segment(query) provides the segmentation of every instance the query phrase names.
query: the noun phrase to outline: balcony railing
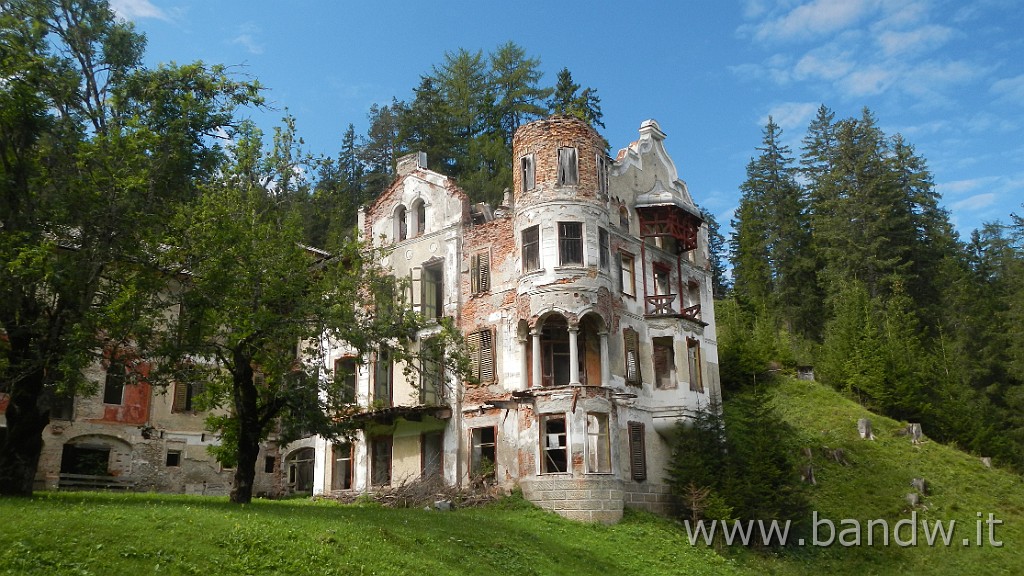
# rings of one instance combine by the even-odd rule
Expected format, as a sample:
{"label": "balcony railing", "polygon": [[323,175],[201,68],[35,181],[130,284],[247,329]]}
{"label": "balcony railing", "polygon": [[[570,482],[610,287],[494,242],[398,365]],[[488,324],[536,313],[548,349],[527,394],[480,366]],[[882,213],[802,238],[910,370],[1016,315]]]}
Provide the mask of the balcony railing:
{"label": "balcony railing", "polygon": [[700,321],[700,313],[701,307],[699,303],[692,306],[683,309],[682,316],[693,321]]}
{"label": "balcony railing", "polygon": [[675,315],[674,302],[676,295],[672,294],[646,296],[646,310],[645,314],[651,316],[664,316]]}

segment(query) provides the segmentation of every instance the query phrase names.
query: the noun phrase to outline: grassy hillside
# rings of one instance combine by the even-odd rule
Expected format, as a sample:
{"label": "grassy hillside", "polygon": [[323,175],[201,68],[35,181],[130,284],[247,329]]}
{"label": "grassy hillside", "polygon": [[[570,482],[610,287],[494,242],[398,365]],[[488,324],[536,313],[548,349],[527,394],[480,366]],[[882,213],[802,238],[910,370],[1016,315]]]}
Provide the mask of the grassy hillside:
{"label": "grassy hillside", "polygon": [[[841,532],[840,520],[858,519],[862,527],[862,546],[807,547],[778,560],[744,555],[741,565],[771,573],[884,574],[1024,574],[1024,487],[1020,475],[985,467],[979,458],[928,440],[915,446],[907,436],[897,434],[906,424],[872,414],[828,388],[814,383],[786,379],[772,389],[775,405],[787,422],[795,428],[803,446],[812,448],[817,485],[811,489],[812,507],[820,517],[833,520]],[[928,546],[919,530],[917,546],[900,547],[891,540],[889,546],[877,545],[881,533],[876,531],[875,546],[866,546],[866,520],[887,519],[891,532],[897,521],[910,517],[911,509],[904,497],[913,490],[910,482],[917,477],[926,479],[930,490],[916,509],[918,523],[956,520],[956,529],[951,546]],[[989,513],[1004,523],[995,527],[995,538],[1004,544],[999,548],[989,546],[987,525],[982,524],[983,547],[976,546],[978,513],[986,520]],[[871,418],[877,439],[873,441],[859,439],[856,422],[861,417]],[[825,448],[844,450],[847,466],[830,459]],[[828,529],[822,526],[819,539],[828,539]],[[909,529],[903,530],[902,540],[909,540]]]}
{"label": "grassy hillside", "polygon": [[[956,520],[958,527],[951,547],[928,547],[919,533],[917,546],[902,548],[896,545],[805,547],[770,556],[742,549],[726,552],[727,559],[688,543],[685,533],[674,523],[645,514],[629,513],[620,525],[609,527],[571,523],[514,498],[494,507],[443,512],[385,509],[376,505],[350,506],[305,500],[259,501],[241,508],[222,499],[134,494],[43,493],[30,500],[0,499],[0,574],[245,574],[634,574],[638,575],[703,574],[1024,574],[1024,487],[1018,475],[984,467],[978,459],[930,441],[913,446],[908,437],[894,434],[902,424],[872,415],[828,389],[813,383],[786,381],[773,388],[774,401],[803,444],[813,450],[818,485],[811,489],[812,506],[822,518],[839,521],[885,519],[891,526],[911,513],[905,501],[912,477],[924,477],[932,488],[917,510],[919,521]],[[975,546],[977,511],[1004,521],[994,533],[1004,547]],[[876,441],[859,440],[855,420],[865,415],[873,419]],[[848,465],[826,459],[824,447],[843,449]]]}

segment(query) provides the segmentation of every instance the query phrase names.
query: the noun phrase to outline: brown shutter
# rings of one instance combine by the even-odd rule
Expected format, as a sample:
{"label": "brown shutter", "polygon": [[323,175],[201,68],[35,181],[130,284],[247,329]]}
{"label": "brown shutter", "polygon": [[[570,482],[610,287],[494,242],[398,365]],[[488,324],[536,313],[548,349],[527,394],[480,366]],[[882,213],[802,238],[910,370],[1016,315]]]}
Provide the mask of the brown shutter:
{"label": "brown shutter", "polygon": [[180,381],[176,381],[174,385],[174,393],[172,405],[172,412],[182,412],[186,410],[187,399],[187,395],[189,383]]}
{"label": "brown shutter", "polygon": [[628,423],[628,435],[630,458],[631,476],[634,481],[643,481],[647,479],[646,468],[645,439],[645,424],[632,421]]}
{"label": "brown shutter", "polygon": [[490,288],[489,257],[489,253],[484,252],[477,255],[478,261],[478,273],[479,277],[478,282],[480,292],[488,292]]}
{"label": "brown shutter", "polygon": [[495,377],[494,364],[494,356],[493,335],[490,330],[482,330],[480,340],[481,344],[480,353],[480,380],[483,382],[489,382],[494,381]]}
{"label": "brown shutter", "polygon": [[642,381],[639,362],[639,336],[637,332],[631,328],[624,328],[623,335],[626,367],[625,365],[625,377],[627,384],[634,385],[640,385]]}

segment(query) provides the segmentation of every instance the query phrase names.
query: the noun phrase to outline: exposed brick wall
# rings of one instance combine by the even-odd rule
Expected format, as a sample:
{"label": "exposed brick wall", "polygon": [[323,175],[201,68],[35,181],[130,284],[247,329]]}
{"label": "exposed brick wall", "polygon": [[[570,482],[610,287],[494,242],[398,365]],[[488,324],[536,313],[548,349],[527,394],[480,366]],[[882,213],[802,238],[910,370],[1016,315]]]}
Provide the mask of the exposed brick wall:
{"label": "exposed brick wall", "polygon": [[[558,193],[573,192],[571,197],[579,199],[596,199],[598,186],[596,154],[603,153],[604,142],[600,135],[585,122],[574,118],[555,116],[522,126],[517,130],[513,140],[513,186],[516,208],[556,197]],[[577,185],[563,189],[555,188],[559,147],[575,147],[577,151],[579,181]],[[534,154],[536,188],[531,191],[523,191],[520,158],[529,154]]]}

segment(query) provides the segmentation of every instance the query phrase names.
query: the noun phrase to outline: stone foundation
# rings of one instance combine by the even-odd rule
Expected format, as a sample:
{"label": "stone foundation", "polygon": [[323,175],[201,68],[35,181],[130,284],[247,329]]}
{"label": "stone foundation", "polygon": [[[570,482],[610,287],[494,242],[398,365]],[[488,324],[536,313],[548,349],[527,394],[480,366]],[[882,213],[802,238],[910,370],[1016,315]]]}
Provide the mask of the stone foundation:
{"label": "stone foundation", "polygon": [[583,478],[559,477],[522,479],[519,484],[526,499],[544,509],[553,511],[564,517],[572,520],[610,524],[620,521],[623,515],[624,494],[622,481],[614,478],[594,476]]}

